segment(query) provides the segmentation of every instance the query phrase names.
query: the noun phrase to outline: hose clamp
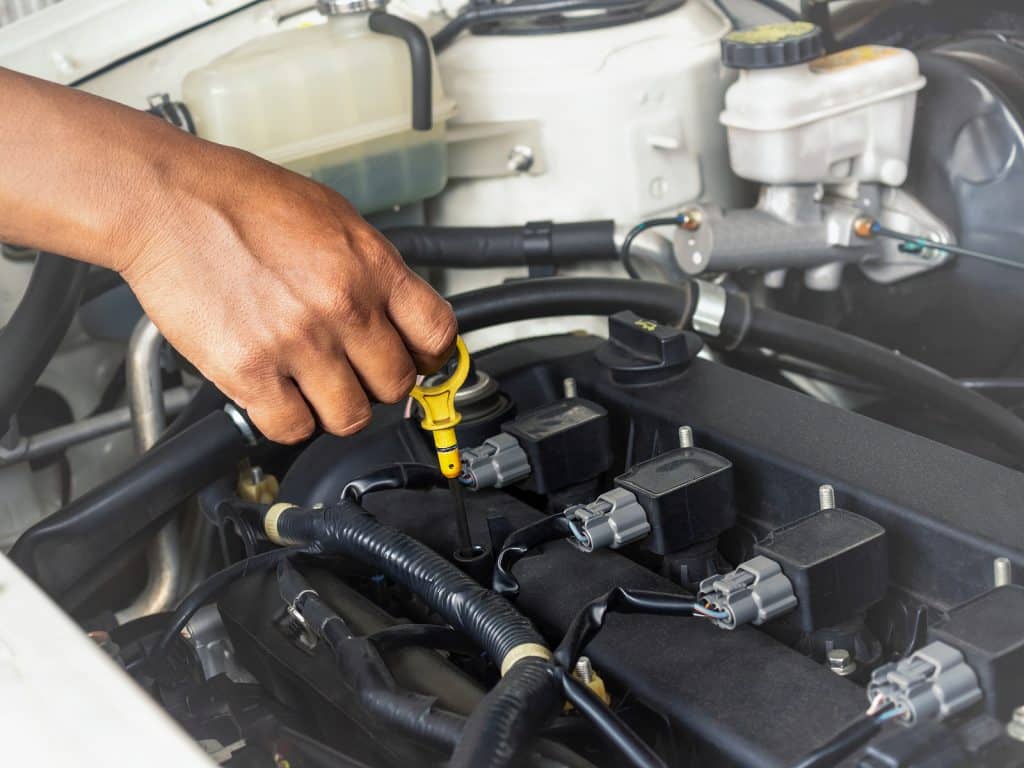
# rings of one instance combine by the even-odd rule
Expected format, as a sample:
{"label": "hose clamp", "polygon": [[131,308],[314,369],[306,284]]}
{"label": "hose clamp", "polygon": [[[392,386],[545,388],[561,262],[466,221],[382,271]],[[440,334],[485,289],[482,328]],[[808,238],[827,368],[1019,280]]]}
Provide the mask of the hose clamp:
{"label": "hose clamp", "polygon": [[259,443],[259,438],[258,434],[244,412],[238,406],[233,403],[227,403],[223,409],[240,432],[249,446],[255,446]]}
{"label": "hose clamp", "polygon": [[701,280],[694,280],[698,293],[697,299],[691,323],[694,331],[704,336],[717,337],[722,334],[722,323],[725,315],[728,295],[726,290],[717,284]]}

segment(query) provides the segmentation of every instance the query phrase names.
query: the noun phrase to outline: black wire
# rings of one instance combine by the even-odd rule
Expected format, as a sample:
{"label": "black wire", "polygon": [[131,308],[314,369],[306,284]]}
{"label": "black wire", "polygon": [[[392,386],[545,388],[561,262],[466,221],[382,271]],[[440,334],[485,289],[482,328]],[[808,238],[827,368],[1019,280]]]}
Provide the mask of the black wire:
{"label": "black wire", "polygon": [[863,715],[827,742],[809,753],[793,764],[790,768],[827,768],[837,765],[846,757],[865,744],[876,734],[880,731],[881,725],[874,716]]}
{"label": "black wire", "polygon": [[632,279],[642,279],[632,263],[631,254],[631,246],[636,237],[649,228],[657,226],[677,225],[683,222],[684,215],[656,218],[643,221],[631,229],[626,236],[620,251],[620,257],[624,268]]}
{"label": "black wire", "polygon": [[1017,269],[1024,269],[1024,263],[1015,260],[965,248],[955,245],[942,243],[931,239],[912,235],[885,227],[875,220],[871,227],[871,234],[904,242],[912,246],[915,250],[926,249],[938,250],[953,254],[966,256]]}
{"label": "black wire", "polygon": [[230,584],[250,573],[275,567],[283,560],[304,551],[304,547],[289,547],[270,550],[236,562],[212,575],[202,582],[185,597],[176,609],[167,628],[160,637],[147,657],[149,661],[158,660],[165,655],[175,637],[179,635],[194,614],[204,605],[209,602]]}
{"label": "black wire", "polygon": [[692,616],[695,605],[693,598],[686,595],[616,587],[584,606],[577,614],[555,652],[554,657],[559,666],[569,670],[573,668],[581,652],[593,639],[603,626],[609,613],[645,614],[679,616]]}
{"label": "black wire", "polygon": [[648,745],[614,712],[607,707],[590,688],[574,677],[564,669],[556,668],[555,673],[561,683],[564,696],[620,753],[634,768],[666,768],[666,764],[656,752]]}
{"label": "black wire", "polygon": [[790,21],[798,21],[802,18],[799,13],[778,0],[755,0],[758,4]]}

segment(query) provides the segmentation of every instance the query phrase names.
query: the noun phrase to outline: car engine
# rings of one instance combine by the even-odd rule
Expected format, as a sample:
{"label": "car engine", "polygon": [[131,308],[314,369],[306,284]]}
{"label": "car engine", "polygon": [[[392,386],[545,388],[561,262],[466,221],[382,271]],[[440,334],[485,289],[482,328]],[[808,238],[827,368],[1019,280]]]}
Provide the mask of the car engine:
{"label": "car engine", "polygon": [[116,273],[5,245],[0,263],[0,360],[33,341],[0,383],[0,693],[10,762],[298,768],[432,766],[1000,767],[1024,765],[1024,334],[1020,296],[1024,295],[1024,9],[1010,0],[803,0],[471,0],[267,0],[169,4],[151,0],[52,3],[1,3],[0,64],[129,104],[205,139],[246,149],[342,192],[453,305],[461,336],[452,361],[396,405],[376,405],[370,426],[349,438],[323,433],[298,446],[275,445],[167,343]]}

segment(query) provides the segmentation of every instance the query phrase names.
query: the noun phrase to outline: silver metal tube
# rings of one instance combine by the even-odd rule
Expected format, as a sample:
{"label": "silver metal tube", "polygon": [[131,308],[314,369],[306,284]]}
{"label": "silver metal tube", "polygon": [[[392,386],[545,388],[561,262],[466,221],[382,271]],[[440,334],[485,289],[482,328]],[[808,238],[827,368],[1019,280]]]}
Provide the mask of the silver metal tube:
{"label": "silver metal tube", "polygon": [[[35,459],[61,452],[73,446],[115,433],[129,427],[131,423],[130,409],[126,406],[113,409],[100,414],[29,436],[22,437],[12,448],[0,448],[0,467]],[[169,414],[175,414],[181,411],[190,400],[192,392],[182,387],[167,391],[164,396],[164,411]]]}
{"label": "silver metal tube", "polygon": [[996,557],[993,562],[993,574],[994,586],[998,587],[1007,586],[1013,583],[1012,564],[1009,558],[1003,557]]}
{"label": "silver metal tube", "polygon": [[[166,427],[166,416],[163,405],[161,357],[164,341],[162,334],[148,318],[143,316],[136,325],[129,342],[126,364],[126,380],[132,425],[138,450],[143,453],[153,446]],[[147,581],[142,591],[132,604],[116,614],[117,620],[121,623],[170,609],[176,603],[182,580],[182,551],[180,523],[172,519],[158,531],[147,552]]]}

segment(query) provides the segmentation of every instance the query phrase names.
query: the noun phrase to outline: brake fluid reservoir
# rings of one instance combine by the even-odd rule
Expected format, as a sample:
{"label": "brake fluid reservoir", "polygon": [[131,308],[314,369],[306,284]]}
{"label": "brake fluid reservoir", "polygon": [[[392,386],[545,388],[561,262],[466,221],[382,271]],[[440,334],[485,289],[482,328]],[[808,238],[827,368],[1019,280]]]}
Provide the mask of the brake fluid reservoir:
{"label": "brake fluid reservoir", "polygon": [[912,51],[876,45],[861,46],[825,56],[819,28],[805,22],[761,26],[729,33],[722,41],[723,64],[741,70],[739,79],[727,90],[721,121],[727,128],[731,167],[739,177],[767,184],[878,182],[897,187],[906,179],[917,91],[925,85]]}
{"label": "brake fluid reservoir", "polygon": [[[429,54],[430,103],[426,105],[428,130],[413,130],[415,58],[405,40],[371,30],[372,13],[364,0],[321,0],[319,6],[326,16],[324,23],[281,32],[251,41],[185,76],[182,93],[200,137],[249,151],[326,184],[346,196],[362,213],[369,213],[436,195],[446,183],[445,121],[454,114],[454,103],[445,97],[430,46],[421,35],[420,55]],[[388,16],[384,23],[403,25],[396,17]]]}

